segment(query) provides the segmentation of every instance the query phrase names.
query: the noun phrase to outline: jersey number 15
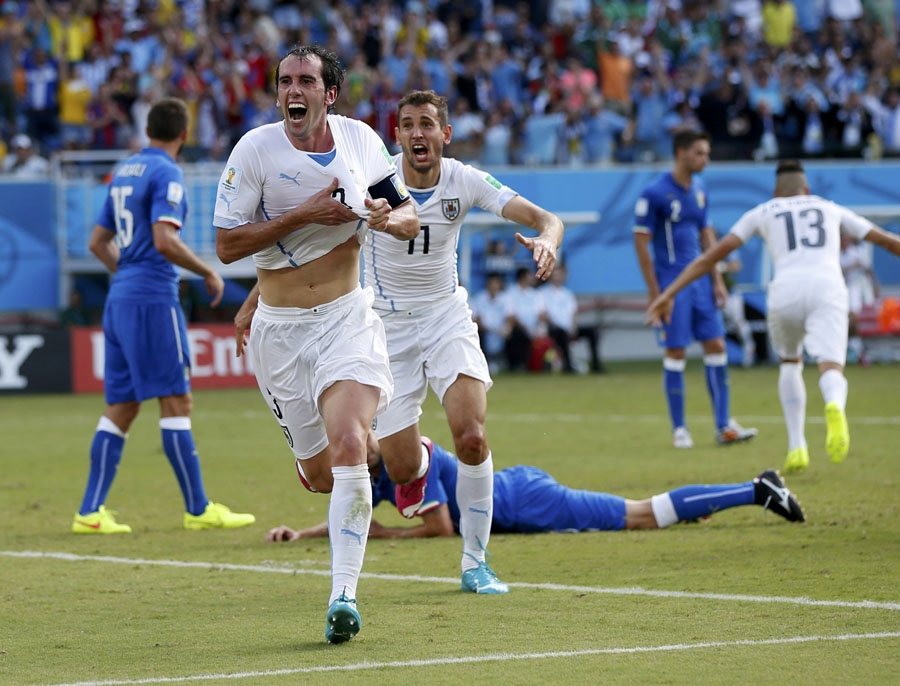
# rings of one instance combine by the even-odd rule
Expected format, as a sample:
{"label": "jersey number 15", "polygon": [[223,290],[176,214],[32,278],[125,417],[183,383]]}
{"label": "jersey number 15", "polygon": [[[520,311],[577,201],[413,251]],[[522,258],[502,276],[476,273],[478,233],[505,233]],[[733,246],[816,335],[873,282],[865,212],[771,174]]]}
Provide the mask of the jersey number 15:
{"label": "jersey number 15", "polygon": [[116,243],[120,249],[126,248],[132,243],[134,236],[134,218],[133,214],[126,206],[126,200],[133,194],[134,186],[112,186],[109,191],[112,201],[116,232]]}

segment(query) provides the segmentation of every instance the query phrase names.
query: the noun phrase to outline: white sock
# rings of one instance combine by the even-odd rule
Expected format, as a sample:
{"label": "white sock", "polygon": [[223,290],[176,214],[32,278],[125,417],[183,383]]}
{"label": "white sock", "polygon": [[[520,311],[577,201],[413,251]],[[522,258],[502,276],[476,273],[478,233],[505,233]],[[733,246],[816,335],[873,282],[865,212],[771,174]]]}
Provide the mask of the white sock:
{"label": "white sock", "polygon": [[417,479],[423,477],[426,473],[428,469],[430,461],[428,450],[424,444],[421,444],[421,455],[420,466],[416,476]]}
{"label": "white sock", "polygon": [[779,371],[778,389],[788,435],[789,451],[806,446],[805,434],[806,390],[802,375],[803,367],[802,363],[781,363]]}
{"label": "white sock", "polygon": [[848,392],[848,381],[841,371],[834,369],[830,369],[821,375],[819,382],[819,386],[825,402],[827,404],[832,402],[837,404],[841,410],[845,410]]}
{"label": "white sock", "polygon": [[367,465],[332,467],[334,483],[329,505],[328,522],[332,561],[332,588],[329,605],[343,593],[349,599],[355,599],[358,579],[361,571],[372,513],[372,494]]}
{"label": "white sock", "polygon": [[651,497],[651,505],[653,513],[659,528],[665,528],[678,522],[679,518],[676,512],[670,494],[666,492]]}
{"label": "white sock", "polygon": [[462,572],[477,567],[479,562],[485,562],[485,553],[490,535],[493,511],[493,465],[490,451],[485,461],[478,465],[468,465],[459,460],[456,490],[457,501],[460,512],[460,531],[463,541]]}

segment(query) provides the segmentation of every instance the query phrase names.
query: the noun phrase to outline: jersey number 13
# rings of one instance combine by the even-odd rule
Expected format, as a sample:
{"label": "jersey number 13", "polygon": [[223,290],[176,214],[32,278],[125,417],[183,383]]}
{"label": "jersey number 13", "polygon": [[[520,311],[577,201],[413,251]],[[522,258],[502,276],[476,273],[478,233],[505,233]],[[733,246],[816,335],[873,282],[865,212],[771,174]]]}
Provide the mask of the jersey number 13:
{"label": "jersey number 13", "polygon": [[826,237],[823,212],[817,208],[807,208],[798,213],[799,221],[795,222],[794,211],[789,211],[776,214],[775,217],[784,219],[787,233],[788,250],[791,251],[797,248],[797,233],[801,233],[800,243],[804,246],[810,248],[816,248],[824,246]]}

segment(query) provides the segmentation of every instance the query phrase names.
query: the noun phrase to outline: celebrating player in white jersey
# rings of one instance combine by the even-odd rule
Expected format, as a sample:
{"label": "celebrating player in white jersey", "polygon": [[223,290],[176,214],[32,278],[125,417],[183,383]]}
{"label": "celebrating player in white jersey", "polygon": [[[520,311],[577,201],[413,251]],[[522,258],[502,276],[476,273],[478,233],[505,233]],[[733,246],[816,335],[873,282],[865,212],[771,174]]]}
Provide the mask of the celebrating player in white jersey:
{"label": "celebrating player in white jersey", "polygon": [[[374,307],[384,322],[395,392],[388,409],[377,416],[375,428],[392,479],[396,464],[418,465],[423,449],[417,421],[430,384],[445,408],[459,462],[456,492],[460,507],[463,542],[462,590],[479,593],[507,593],[509,586],[499,581],[485,561],[493,510],[493,465],[485,431],[486,393],[492,382],[467,301],[467,292],[458,283],[456,250],[462,222],[470,208],[478,206],[539,232],[533,239],[516,233],[517,240],[532,251],[539,278],[547,279],[554,267],[564,228],[559,218],[526,200],[485,172],[443,156],[443,147],[452,141],[446,100],[432,91],[413,91],[399,102],[396,135],[403,152],[395,158],[401,178],[410,188],[421,224],[420,236],[404,244],[379,233],[364,248],[366,285],[375,288]],[[413,484],[397,487],[397,508],[407,517],[414,517],[422,501],[426,471],[422,470]]]}
{"label": "celebrating player in white jersey", "polygon": [[407,241],[419,235],[419,225],[414,208],[379,137],[366,124],[328,113],[338,96],[343,74],[337,56],[326,50],[309,46],[292,49],[279,63],[276,75],[278,104],[284,121],[250,130],[235,146],[219,184],[215,213],[218,256],[227,263],[253,254],[259,281],[237,319],[239,355],[246,325],[254,317],[248,348],[261,391],[295,455],[298,473],[309,490],[331,493],[329,516],[331,525],[332,585],[325,637],[330,643],[350,640],[361,626],[355,598],[371,516],[371,487],[366,466],[366,438],[374,415],[388,405],[393,390],[382,323],[371,309],[372,293],[359,287],[359,247],[369,229]]}
{"label": "celebrating player in white jersey", "polygon": [[779,394],[787,427],[789,447],[785,471],[798,471],[808,467],[809,457],[804,432],[806,394],[802,376],[802,347],[817,360],[820,374],[819,384],[825,403],[826,431],[826,452],[834,464],[844,461],[849,448],[849,432],[845,412],[848,384],[843,372],[846,355],[848,324],[848,296],[840,265],[840,231],[860,240],[866,240],[900,256],[900,239],[846,208],[810,193],[802,165],[793,159],[780,162],[776,172],[775,197],[744,214],[726,236],[687,266],[681,273],[650,305],[647,311],[647,322],[657,323],[670,316],[673,296],[757,233],[766,241],[774,264],[774,276],[769,286],[767,320],[774,347],[780,357]]}

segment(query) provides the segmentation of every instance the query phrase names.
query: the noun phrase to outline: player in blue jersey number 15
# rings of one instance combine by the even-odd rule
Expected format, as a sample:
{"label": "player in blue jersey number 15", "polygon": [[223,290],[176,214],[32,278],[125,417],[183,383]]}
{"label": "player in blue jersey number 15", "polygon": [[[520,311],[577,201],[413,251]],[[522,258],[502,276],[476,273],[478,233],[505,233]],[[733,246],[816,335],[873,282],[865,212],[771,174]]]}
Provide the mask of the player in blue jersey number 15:
{"label": "player in blue jersey number 15", "polygon": [[209,501],[205,493],[200,465],[191,430],[190,358],[185,319],[179,303],[177,265],[201,276],[215,306],[225,290],[222,278],[184,243],[178,234],[187,212],[182,171],[174,161],[186,139],[189,113],[183,101],[168,97],[155,103],[149,112],[147,130],[150,146],[124,161],[116,170],[90,242],[90,249],[113,274],[103,314],[106,409],[98,424],[90,452],[90,470],[83,500],[70,529],[75,533],[131,533],[131,527],[118,523],[104,504],[117,470],[127,433],[145,399],[160,398],[160,427],[164,449],[180,485],[185,503],[183,526],[187,529],[232,528],[254,523],[254,515],[231,512],[226,506]]}

